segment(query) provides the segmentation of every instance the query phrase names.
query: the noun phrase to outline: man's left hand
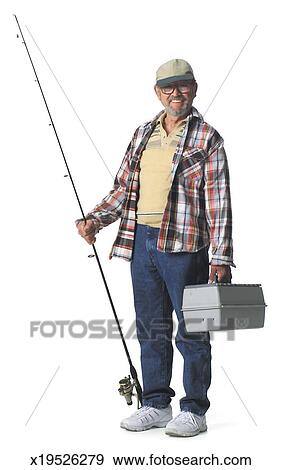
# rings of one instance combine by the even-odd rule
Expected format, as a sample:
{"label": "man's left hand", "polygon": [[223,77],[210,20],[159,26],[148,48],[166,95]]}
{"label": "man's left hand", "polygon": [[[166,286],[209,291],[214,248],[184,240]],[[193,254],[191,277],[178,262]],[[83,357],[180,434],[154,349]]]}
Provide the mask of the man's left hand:
{"label": "man's left hand", "polygon": [[209,277],[209,283],[211,283],[215,282],[216,275],[217,273],[218,282],[225,283],[230,283],[232,278],[231,271],[231,267],[228,265],[211,265],[211,269]]}

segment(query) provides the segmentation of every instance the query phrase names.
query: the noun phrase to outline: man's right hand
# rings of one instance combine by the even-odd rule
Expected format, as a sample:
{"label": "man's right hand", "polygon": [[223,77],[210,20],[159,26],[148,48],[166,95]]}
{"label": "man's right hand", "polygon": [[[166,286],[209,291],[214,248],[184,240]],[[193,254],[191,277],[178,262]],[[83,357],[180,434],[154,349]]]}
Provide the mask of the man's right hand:
{"label": "man's right hand", "polygon": [[83,221],[76,222],[77,229],[80,236],[85,239],[88,244],[92,245],[96,241],[95,234],[96,231],[94,223],[92,220],[85,220],[87,221],[81,220]]}

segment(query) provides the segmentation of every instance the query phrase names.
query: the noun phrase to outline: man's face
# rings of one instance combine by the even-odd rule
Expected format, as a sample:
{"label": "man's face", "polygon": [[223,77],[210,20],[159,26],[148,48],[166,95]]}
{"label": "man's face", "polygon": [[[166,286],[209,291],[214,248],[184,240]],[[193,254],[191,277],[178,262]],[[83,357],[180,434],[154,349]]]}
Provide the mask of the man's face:
{"label": "man's face", "polygon": [[161,88],[155,85],[154,89],[158,97],[165,109],[167,113],[175,117],[185,117],[189,112],[191,108],[194,97],[196,96],[197,84],[196,82],[191,82],[184,81],[180,82],[177,82],[165,87]]}

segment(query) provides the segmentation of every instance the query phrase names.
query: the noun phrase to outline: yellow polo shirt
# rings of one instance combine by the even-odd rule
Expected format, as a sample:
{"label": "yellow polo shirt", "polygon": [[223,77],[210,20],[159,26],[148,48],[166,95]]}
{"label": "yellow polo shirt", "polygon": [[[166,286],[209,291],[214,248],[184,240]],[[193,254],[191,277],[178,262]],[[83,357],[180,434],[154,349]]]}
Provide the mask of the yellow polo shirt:
{"label": "yellow polo shirt", "polygon": [[137,208],[137,222],[154,227],[160,227],[164,210],[167,202],[167,198],[171,185],[171,178],[172,162],[175,151],[186,123],[186,118],[179,122],[172,132],[168,136],[163,126],[163,120],[167,114],[163,113],[160,117],[152,134],[148,141],[145,149],[142,154],[140,161],[140,181],[139,198]]}

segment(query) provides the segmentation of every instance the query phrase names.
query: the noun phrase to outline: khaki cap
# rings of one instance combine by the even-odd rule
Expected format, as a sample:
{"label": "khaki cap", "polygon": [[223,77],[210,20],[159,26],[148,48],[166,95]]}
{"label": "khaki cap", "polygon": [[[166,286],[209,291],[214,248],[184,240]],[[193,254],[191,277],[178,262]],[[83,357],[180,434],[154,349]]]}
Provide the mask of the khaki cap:
{"label": "khaki cap", "polygon": [[169,85],[178,81],[193,81],[195,80],[192,68],[189,63],[182,59],[173,59],[161,65],[158,69],[156,73],[156,85],[162,87]]}

